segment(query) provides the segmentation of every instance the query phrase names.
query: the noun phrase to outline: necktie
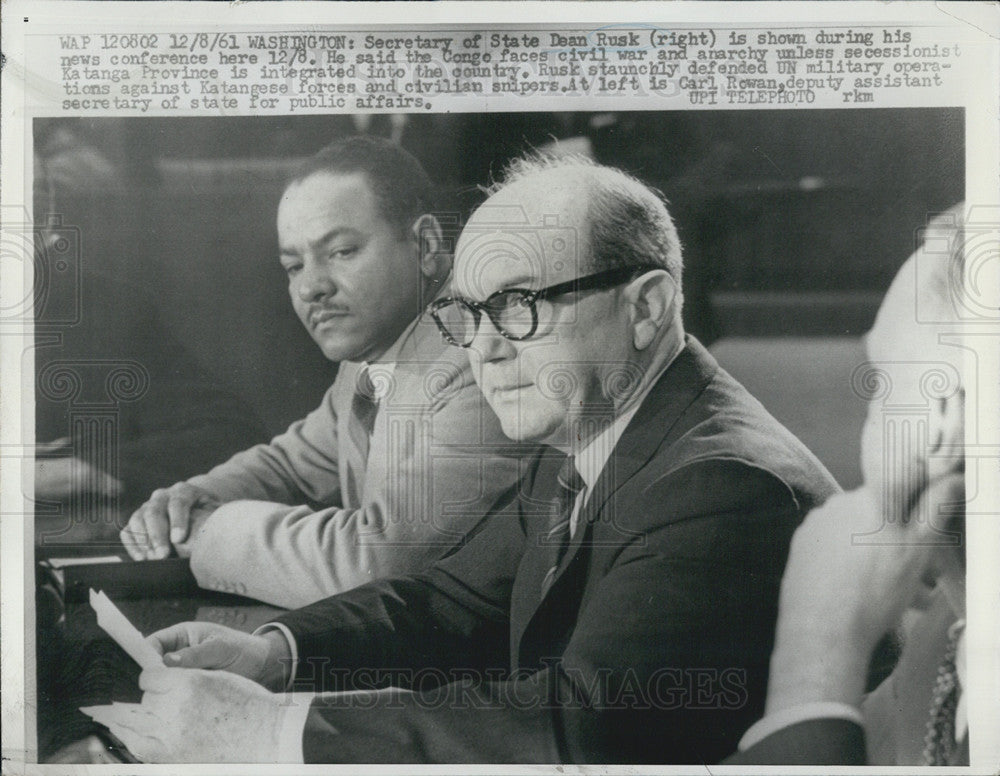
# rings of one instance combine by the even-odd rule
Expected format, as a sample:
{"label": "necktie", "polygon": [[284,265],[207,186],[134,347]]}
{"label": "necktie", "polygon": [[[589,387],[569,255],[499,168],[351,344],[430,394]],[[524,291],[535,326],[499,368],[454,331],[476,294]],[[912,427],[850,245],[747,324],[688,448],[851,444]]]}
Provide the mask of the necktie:
{"label": "necktie", "polygon": [[584,489],[585,483],[577,470],[573,456],[567,456],[557,476],[558,485],[556,498],[554,500],[546,533],[541,538],[541,542],[549,551],[549,567],[542,583],[541,594],[544,599],[553,582],[559,565],[569,544],[571,518],[578,494]]}
{"label": "necktie", "polygon": [[348,426],[350,437],[355,447],[360,453],[362,461],[367,462],[370,441],[378,408],[378,403],[375,397],[375,389],[369,373],[368,367],[364,366],[358,373]]}
{"label": "necktie", "polygon": [[952,763],[957,747],[955,722],[960,689],[957,676],[956,659],[958,642],[961,634],[961,628],[955,628],[952,632],[942,661],[939,667],[933,690],[929,716],[924,741],[923,759],[925,765],[947,765]]}

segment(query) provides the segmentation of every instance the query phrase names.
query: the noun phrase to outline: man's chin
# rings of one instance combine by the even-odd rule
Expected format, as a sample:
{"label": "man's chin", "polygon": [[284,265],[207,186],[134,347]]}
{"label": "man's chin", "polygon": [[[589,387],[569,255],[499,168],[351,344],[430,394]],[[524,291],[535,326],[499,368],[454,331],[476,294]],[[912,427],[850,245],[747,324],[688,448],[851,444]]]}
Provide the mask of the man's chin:
{"label": "man's chin", "polygon": [[337,363],[346,361],[349,362],[360,362],[366,360],[363,355],[363,349],[359,348],[333,348],[321,347],[321,351],[327,360]]}
{"label": "man's chin", "polygon": [[334,362],[363,360],[363,356],[367,349],[366,344],[352,337],[326,334],[325,336],[313,336],[314,341],[327,359]]}
{"label": "man's chin", "polygon": [[547,423],[542,420],[536,420],[518,415],[511,417],[509,412],[501,414],[497,412],[504,434],[514,442],[544,442],[550,439],[558,429],[558,424]]}

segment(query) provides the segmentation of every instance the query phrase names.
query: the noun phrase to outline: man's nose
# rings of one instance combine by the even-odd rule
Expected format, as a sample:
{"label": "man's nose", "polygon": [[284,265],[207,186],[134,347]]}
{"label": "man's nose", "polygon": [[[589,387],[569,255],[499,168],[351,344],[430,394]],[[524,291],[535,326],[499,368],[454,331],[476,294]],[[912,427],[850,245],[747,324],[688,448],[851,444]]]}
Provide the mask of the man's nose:
{"label": "man's nose", "polygon": [[317,262],[306,262],[299,276],[299,282],[297,291],[301,300],[305,302],[311,302],[332,296],[336,293],[337,285],[328,268]]}
{"label": "man's nose", "polygon": [[510,359],[516,356],[516,343],[503,336],[488,316],[484,314],[480,321],[477,332],[470,346],[476,353],[482,361],[487,362]]}

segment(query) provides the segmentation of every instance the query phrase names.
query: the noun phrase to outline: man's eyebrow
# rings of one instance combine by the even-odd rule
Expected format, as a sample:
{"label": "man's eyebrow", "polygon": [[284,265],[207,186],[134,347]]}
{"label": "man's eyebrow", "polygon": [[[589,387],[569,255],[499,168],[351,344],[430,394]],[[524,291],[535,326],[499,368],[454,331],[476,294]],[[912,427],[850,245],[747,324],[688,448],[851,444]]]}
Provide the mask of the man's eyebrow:
{"label": "man's eyebrow", "polygon": [[491,295],[515,288],[527,288],[536,280],[528,275],[518,275],[512,279],[504,282],[499,288],[486,294],[483,298],[468,296],[463,297],[472,300],[482,302]]}
{"label": "man's eyebrow", "polygon": [[519,275],[501,285],[501,290],[506,290],[512,288],[522,288],[536,282],[536,279],[528,275]]}
{"label": "man's eyebrow", "polygon": [[[309,241],[310,246],[322,246],[345,234],[356,235],[357,231],[351,227],[343,226],[335,226],[317,238]],[[297,250],[279,244],[279,249],[282,254],[297,254]]]}
{"label": "man's eyebrow", "polygon": [[357,234],[356,230],[350,227],[344,226],[335,226],[316,239],[310,241],[310,245],[324,245],[345,234]]}

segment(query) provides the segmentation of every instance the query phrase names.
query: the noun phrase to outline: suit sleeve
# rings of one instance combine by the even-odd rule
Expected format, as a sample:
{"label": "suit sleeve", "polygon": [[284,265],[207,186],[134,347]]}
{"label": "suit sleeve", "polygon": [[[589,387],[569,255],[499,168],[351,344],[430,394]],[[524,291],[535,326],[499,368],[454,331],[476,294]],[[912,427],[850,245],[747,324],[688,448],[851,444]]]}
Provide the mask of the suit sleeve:
{"label": "suit sleeve", "polygon": [[773,475],[736,462],[713,462],[691,465],[652,484],[620,514],[633,532],[606,568],[590,571],[600,576],[579,613],[573,634],[562,652],[542,659],[543,668],[497,681],[479,671],[468,641],[439,639],[453,627],[439,617],[461,599],[456,590],[475,588],[478,570],[462,556],[487,558],[501,547],[502,535],[481,534],[455,555],[438,563],[414,591],[410,583],[392,583],[394,612],[386,608],[384,594],[377,609],[352,594],[323,606],[323,616],[288,616],[302,655],[318,653],[332,666],[389,666],[412,652],[422,659],[433,646],[449,643],[452,648],[432,658],[468,673],[431,691],[404,692],[381,689],[348,696],[319,696],[314,702],[303,734],[306,761],[343,761],[370,758],[377,746],[380,757],[399,762],[717,762],[734,750],[741,733],[761,713],[776,612],[777,591],[790,537],[801,514],[789,489]]}
{"label": "suit sleeve", "polygon": [[865,737],[862,728],[856,723],[841,719],[814,719],[791,725],[775,732],[747,749],[732,756],[725,761],[725,765],[766,765],[859,766],[867,764],[865,752]]}
{"label": "suit sleeve", "polygon": [[[512,448],[466,369],[457,375],[457,383],[440,391],[444,399],[431,405],[416,423],[410,417],[395,425],[387,418],[388,476],[374,477],[370,465],[364,506],[356,508],[333,507],[316,511],[307,506],[290,507],[264,501],[240,501],[225,505],[213,515],[194,548],[191,567],[202,586],[233,590],[287,608],[302,606],[377,579],[417,573],[455,546],[517,477],[518,455],[501,451]],[[336,464],[311,440],[309,445],[298,444],[299,455],[294,468],[295,486],[300,490],[310,486],[309,477],[326,478],[336,472]],[[309,419],[296,433],[303,437],[310,430]],[[272,443],[268,454],[273,460],[277,446]],[[305,472],[300,464],[304,458],[310,462]],[[323,496],[313,487],[311,498]],[[323,413],[328,427],[331,414]]]}

